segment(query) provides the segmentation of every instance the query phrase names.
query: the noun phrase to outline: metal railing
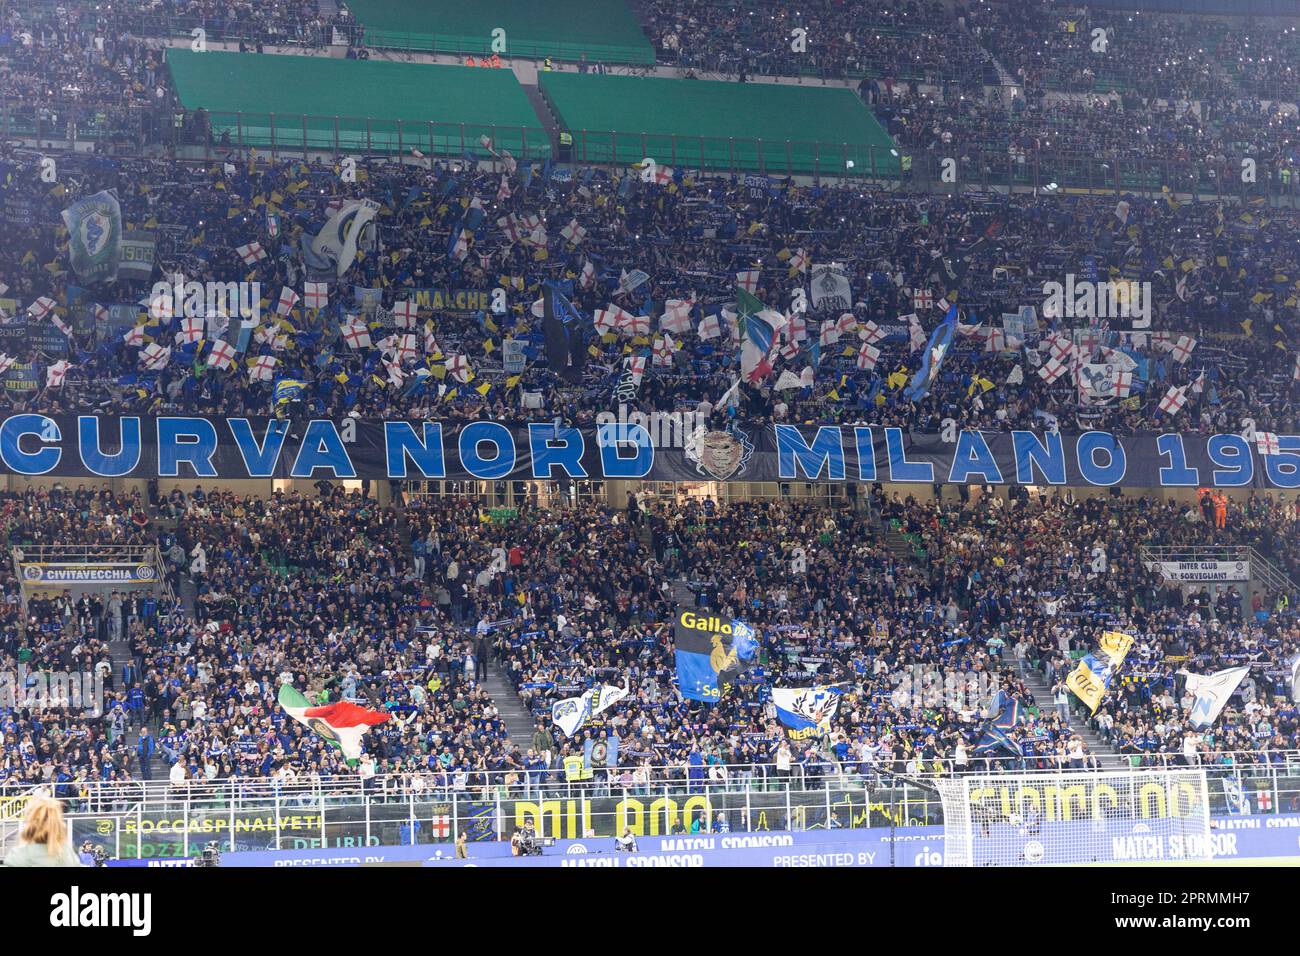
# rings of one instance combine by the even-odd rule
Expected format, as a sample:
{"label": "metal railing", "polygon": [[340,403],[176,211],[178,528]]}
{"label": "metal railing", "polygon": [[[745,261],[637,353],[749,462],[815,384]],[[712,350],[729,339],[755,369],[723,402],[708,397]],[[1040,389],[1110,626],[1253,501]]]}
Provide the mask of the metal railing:
{"label": "metal railing", "polygon": [[[698,832],[936,825],[943,823],[942,801],[932,789],[905,781],[867,765],[829,766],[826,773],[795,765],[788,775],[777,775],[771,765],[728,766],[726,779],[689,778],[683,769],[674,778],[627,783],[597,770],[590,780],[543,779],[537,774],[407,774],[363,779],[358,776],[311,780],[227,779],[176,787],[163,783],[95,785],[82,794],[67,793],[70,784],[52,788],[64,801],[76,845],[89,838],[115,857],[175,857],[196,855],[208,841],[217,841],[224,852],[449,843],[465,832],[471,840],[505,840],[522,823],[532,821],[543,838],[611,837],[628,825],[640,836]],[[1300,751],[1206,755],[1213,813],[1300,813]],[[962,769],[950,764],[917,773],[920,784],[963,772],[986,772],[984,761],[973,761]],[[1072,769],[1054,764],[1045,768],[1002,768],[1008,782],[1030,772]],[[1184,766],[1175,755],[1154,755],[1144,767]],[[1247,808],[1232,804],[1226,779],[1247,802]],[[12,805],[35,791],[30,788],[7,798]]]}

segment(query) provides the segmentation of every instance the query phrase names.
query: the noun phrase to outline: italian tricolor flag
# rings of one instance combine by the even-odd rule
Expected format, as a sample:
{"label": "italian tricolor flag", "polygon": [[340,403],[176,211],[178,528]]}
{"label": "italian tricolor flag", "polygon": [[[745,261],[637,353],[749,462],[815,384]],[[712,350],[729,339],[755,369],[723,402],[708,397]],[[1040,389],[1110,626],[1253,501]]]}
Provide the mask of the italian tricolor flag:
{"label": "italian tricolor flag", "polygon": [[309,701],[291,685],[285,684],[279,688],[278,702],[285,712],[331,744],[338,746],[349,760],[358,760],[362,753],[361,738],[370,727],[386,722],[390,718],[387,713],[369,710],[346,701],[320,706],[311,706]]}

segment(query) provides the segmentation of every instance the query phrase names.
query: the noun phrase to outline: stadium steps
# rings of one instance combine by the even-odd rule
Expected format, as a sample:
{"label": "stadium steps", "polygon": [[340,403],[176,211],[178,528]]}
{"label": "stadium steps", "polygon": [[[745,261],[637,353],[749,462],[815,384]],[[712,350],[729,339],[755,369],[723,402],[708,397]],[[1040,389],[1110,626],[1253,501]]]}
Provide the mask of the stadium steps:
{"label": "stadium steps", "polygon": [[497,708],[505,725],[509,739],[523,751],[527,751],[531,745],[534,723],[533,717],[504,676],[499,660],[491,662],[487,676],[480,684],[488,692]]}
{"label": "stadium steps", "polygon": [[558,157],[560,128],[558,119],[541,93],[539,86],[535,83],[530,85],[521,83],[522,88],[540,123],[547,133],[551,149],[551,155]]}

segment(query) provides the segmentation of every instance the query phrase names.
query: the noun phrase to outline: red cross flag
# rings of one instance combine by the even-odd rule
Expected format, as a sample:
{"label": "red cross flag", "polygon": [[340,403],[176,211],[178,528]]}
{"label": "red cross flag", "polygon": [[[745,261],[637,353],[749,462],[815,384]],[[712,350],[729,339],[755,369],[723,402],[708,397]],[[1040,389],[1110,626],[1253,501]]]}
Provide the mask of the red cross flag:
{"label": "red cross flag", "polygon": [[836,321],[836,329],[841,335],[846,334],[854,330],[857,326],[857,319],[850,313],[846,312],[841,314]]}
{"label": "red cross flag", "polygon": [[1049,384],[1053,383],[1069,370],[1068,366],[1054,357],[1048,360],[1045,364],[1038,369],[1038,374]]}
{"label": "red cross flag", "polygon": [[575,217],[564,227],[560,231],[561,238],[575,246],[581,244],[588,231],[580,225]]}
{"label": "red cross flag", "polygon": [[367,348],[372,344],[369,329],[365,324],[358,322],[350,322],[341,327],[341,334],[348,347],[355,349]]}
{"label": "red cross flag", "polygon": [[236,248],[236,252],[246,264],[251,265],[258,261],[263,260],[267,258],[267,254],[259,242],[254,241],[250,243]]}
{"label": "red cross flag", "polygon": [[202,317],[191,316],[181,319],[179,330],[174,337],[177,344],[193,344],[203,338],[204,330],[204,321]]}
{"label": "red cross flag", "polygon": [[804,272],[809,264],[809,258],[805,250],[801,247],[791,256],[789,264],[792,274]]}
{"label": "red cross flag", "polygon": [[236,354],[236,348],[231,344],[223,340],[217,340],[213,344],[207,360],[207,368],[213,368],[226,369],[232,367]]}
{"label": "red cross flag", "polygon": [[274,369],[277,363],[277,359],[272,356],[259,356],[255,361],[250,368],[250,382],[267,381],[271,381],[274,375]]}
{"label": "red cross flag", "polygon": [[282,316],[288,316],[292,310],[300,300],[299,295],[292,289],[287,286],[284,286],[279,296],[275,311]]}
{"label": "red cross flag", "polygon": [[874,344],[884,338],[885,333],[874,321],[868,320],[864,323],[859,324],[858,331],[858,337],[867,344]]}
{"label": "red cross flag", "polygon": [[304,287],[304,301],[307,308],[317,310],[325,308],[328,303],[328,284],[323,282],[305,282]]}
{"label": "red cross flag", "polygon": [[1185,363],[1197,344],[1197,340],[1193,337],[1184,335],[1180,337],[1173,347],[1172,352],[1173,359],[1180,364]]}
{"label": "red cross flag", "polygon": [[452,249],[452,254],[457,261],[463,261],[468,257],[470,231],[466,229],[462,229],[459,234],[455,243]]}
{"label": "red cross flag", "polygon": [[139,357],[142,364],[150,370],[160,370],[169,364],[171,356],[171,348],[161,346],[156,343],[149,343],[141,352]]}
{"label": "red cross flag", "polygon": [[648,335],[650,331],[650,320],[648,316],[636,316],[620,309],[620,314],[617,318],[616,327],[620,333],[632,336],[639,336]]}
{"label": "red cross flag", "polygon": [[156,320],[166,320],[173,317],[173,300],[170,293],[162,293],[151,298],[148,309],[151,317]]}
{"label": "red cross flag", "polygon": [[500,179],[500,183],[495,199],[500,202],[511,197],[511,191],[507,176],[503,174]]}
{"label": "red cross flag", "polygon": [[991,326],[985,330],[985,335],[984,350],[991,352],[1001,352],[1006,351],[1006,340],[1002,329]]}
{"label": "red cross flag", "polygon": [[823,320],[820,325],[819,338],[819,347],[826,348],[838,343],[840,335],[839,330],[836,324],[833,320]]}
{"label": "red cross flag", "polygon": [[1171,387],[1162,399],[1159,405],[1160,410],[1172,416],[1177,414],[1184,406],[1187,400],[1186,393],[1186,387]]}
{"label": "red cross flag", "polygon": [[605,309],[597,309],[594,314],[594,327],[601,335],[613,332],[619,327],[622,321],[621,317],[627,315],[626,311],[615,305],[611,305]]}
{"label": "red cross flag", "polygon": [[1297,354],[1295,365],[1293,372],[1293,379],[1300,382],[1300,354]]}
{"label": "red cross flag", "polygon": [[123,336],[124,343],[129,347],[138,347],[143,344],[144,336],[144,326],[136,326],[126,332]]}
{"label": "red cross flag", "polygon": [[720,337],[721,332],[718,317],[715,313],[702,319],[699,324],[698,329],[698,334],[701,340],[707,340]]}
{"label": "red cross flag", "polygon": [[581,288],[586,289],[591,288],[595,280],[595,272],[594,265],[589,261],[585,261],[579,276],[579,284]]}
{"label": "red cross flag", "polygon": [[39,319],[44,317],[49,314],[56,304],[55,300],[46,296],[41,296],[34,301],[27,309],[28,315],[35,319]]}
{"label": "red cross flag", "polygon": [[913,306],[916,311],[927,310],[933,307],[933,296],[931,290],[927,289],[916,289],[913,294]]}
{"label": "red cross flag", "polygon": [[1133,381],[1133,373],[1130,371],[1125,371],[1121,370],[1116,372],[1113,385],[1114,393],[1118,398],[1126,398],[1131,394]]}
{"label": "red cross flag", "polygon": [[1258,453],[1263,456],[1275,456],[1281,454],[1280,443],[1279,437],[1276,433],[1268,432],[1256,432],[1256,445]]}
{"label": "red cross flag", "polygon": [[660,165],[655,168],[654,179],[656,184],[661,185],[666,185],[672,181],[674,174],[673,167]]}
{"label": "red cross flag", "polygon": [[644,355],[640,355],[629,358],[625,363],[625,367],[630,371],[633,384],[639,386],[645,370],[646,362]]}
{"label": "red cross flag", "polygon": [[414,301],[404,300],[395,303],[392,312],[396,327],[403,329],[414,329],[418,319],[418,306]]}
{"label": "red cross flag", "polygon": [[61,387],[64,381],[67,371],[72,367],[70,362],[64,360],[60,360],[47,367],[47,379],[46,388],[52,388]]}
{"label": "red cross flag", "polygon": [[16,362],[16,358],[0,353],[0,374],[3,374],[13,367]]}
{"label": "red cross flag", "polygon": [[665,310],[660,320],[660,328],[680,334],[687,332],[691,327],[690,312],[694,304],[693,300],[668,299],[665,304]]}
{"label": "red cross flag", "polygon": [[502,230],[508,242],[513,243],[519,241],[521,233],[520,225],[518,219],[512,214],[497,219],[497,224]]}
{"label": "red cross flag", "polygon": [[758,288],[760,274],[760,270],[749,270],[736,273],[737,285],[750,294],[755,294]]}
{"label": "red cross flag", "polygon": [[857,358],[857,368],[869,371],[874,370],[881,353],[880,349],[868,343],[864,343],[860,349]]}
{"label": "red cross flag", "polygon": [[452,355],[447,358],[445,365],[446,370],[459,382],[463,384],[470,381],[471,375],[469,364],[465,356],[461,355]]}
{"label": "red cross flag", "polygon": [[789,341],[796,343],[804,341],[808,338],[807,323],[802,313],[796,313],[790,316],[786,331]]}

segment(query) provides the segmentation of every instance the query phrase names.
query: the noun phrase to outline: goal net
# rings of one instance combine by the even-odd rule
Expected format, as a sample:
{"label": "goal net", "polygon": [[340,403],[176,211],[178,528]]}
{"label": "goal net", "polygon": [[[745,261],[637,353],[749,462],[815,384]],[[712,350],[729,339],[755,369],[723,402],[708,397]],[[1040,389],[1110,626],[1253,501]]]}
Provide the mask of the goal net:
{"label": "goal net", "polygon": [[1004,866],[1138,861],[1203,860],[1212,857],[1207,780],[1203,767],[1122,771],[1087,771],[979,773],[937,780],[945,821],[945,866]]}

